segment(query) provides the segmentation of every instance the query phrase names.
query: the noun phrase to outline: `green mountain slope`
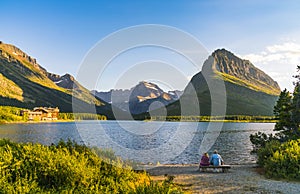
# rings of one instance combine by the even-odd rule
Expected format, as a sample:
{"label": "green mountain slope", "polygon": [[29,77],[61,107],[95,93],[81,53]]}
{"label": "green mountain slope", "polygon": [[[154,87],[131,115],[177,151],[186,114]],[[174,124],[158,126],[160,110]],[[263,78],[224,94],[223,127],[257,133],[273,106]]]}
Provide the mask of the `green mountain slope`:
{"label": "green mountain slope", "polygon": [[[176,116],[188,114],[192,115],[197,114],[195,107],[199,107],[201,115],[211,115],[211,90],[213,90],[215,96],[222,98],[222,91],[214,91],[217,89],[213,87],[210,90],[207,83],[210,83],[212,86],[217,85],[224,81],[226,96],[226,115],[254,115],[269,116],[273,115],[273,108],[277,100],[280,90],[278,84],[269,76],[254,66],[250,61],[241,59],[230,52],[223,49],[221,50],[216,50],[206,61],[203,66],[202,71],[195,75],[185,89],[184,93],[179,100],[167,106],[168,115]],[[222,107],[221,100],[214,102],[216,107]],[[185,113],[181,112],[184,107]],[[194,91],[197,95],[192,95]]]}
{"label": "green mountain slope", "polygon": [[54,74],[49,73],[37,63],[35,59],[31,57],[13,45],[5,44],[1,42],[0,45],[0,105],[6,105],[27,108],[32,108],[38,106],[46,106],[59,107],[62,112],[72,112],[72,98],[76,103],[77,109],[81,112],[90,112],[96,107],[97,113],[107,115],[108,118],[113,118],[111,110],[111,106],[91,95],[89,91],[78,83],[71,75],[65,75],[64,80],[68,81],[69,87],[62,87],[58,85],[52,80],[50,79]]}

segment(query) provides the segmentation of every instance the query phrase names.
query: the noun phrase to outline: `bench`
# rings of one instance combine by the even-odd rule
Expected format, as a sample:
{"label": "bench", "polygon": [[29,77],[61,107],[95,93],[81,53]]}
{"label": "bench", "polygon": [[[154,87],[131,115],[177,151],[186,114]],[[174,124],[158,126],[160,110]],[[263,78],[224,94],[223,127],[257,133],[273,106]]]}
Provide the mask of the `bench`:
{"label": "bench", "polygon": [[205,169],[222,169],[223,174],[224,173],[229,171],[228,170],[232,167],[229,165],[225,165],[215,166],[212,165],[208,166],[200,166],[199,169],[202,173],[203,172],[207,170]]}

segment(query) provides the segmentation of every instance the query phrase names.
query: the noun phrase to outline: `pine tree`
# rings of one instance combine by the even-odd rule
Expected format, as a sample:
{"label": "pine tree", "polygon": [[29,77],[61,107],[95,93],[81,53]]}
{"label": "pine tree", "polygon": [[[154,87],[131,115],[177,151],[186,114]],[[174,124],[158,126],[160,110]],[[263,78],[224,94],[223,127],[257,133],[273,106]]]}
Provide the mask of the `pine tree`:
{"label": "pine tree", "polygon": [[267,142],[273,141],[277,141],[284,142],[295,139],[300,139],[300,66],[297,66],[297,70],[299,74],[295,76],[296,80],[294,83],[295,87],[293,95],[285,89],[282,91],[276,104],[274,108],[274,115],[276,116],[277,120],[274,130],[278,132],[274,135],[270,134],[270,135],[260,132],[250,135],[250,140],[254,147],[254,152],[265,146]]}
{"label": "pine tree", "polygon": [[274,131],[280,132],[276,134],[277,138],[278,139],[282,142],[284,142],[290,139],[294,131],[296,126],[294,121],[293,120],[293,97],[290,93],[290,92],[285,89],[281,93],[277,102],[277,103],[274,108],[274,114],[278,120],[275,126]]}
{"label": "pine tree", "polygon": [[274,108],[274,114],[278,120],[278,121],[275,126],[275,131],[288,131],[292,129],[293,128],[292,121],[292,96],[285,88],[281,93],[277,102],[277,103]]}
{"label": "pine tree", "polygon": [[293,95],[292,108],[292,122],[294,126],[294,128],[292,132],[293,137],[294,136],[293,140],[294,139],[300,138],[300,66],[297,66],[297,70],[299,73],[298,75],[294,76],[297,79],[295,83],[294,82],[295,87]]}
{"label": "pine tree", "polygon": [[[278,120],[275,126],[275,131],[279,131],[280,133],[278,135],[281,141],[286,141],[292,139],[296,139],[300,138],[300,128],[299,130],[300,122],[300,74],[297,75],[293,77],[297,79],[294,83],[295,87],[294,92],[292,95],[286,90],[282,91],[277,102],[277,103],[274,108],[274,114],[277,118]],[[300,66],[297,66],[297,69],[299,73],[300,71]]]}

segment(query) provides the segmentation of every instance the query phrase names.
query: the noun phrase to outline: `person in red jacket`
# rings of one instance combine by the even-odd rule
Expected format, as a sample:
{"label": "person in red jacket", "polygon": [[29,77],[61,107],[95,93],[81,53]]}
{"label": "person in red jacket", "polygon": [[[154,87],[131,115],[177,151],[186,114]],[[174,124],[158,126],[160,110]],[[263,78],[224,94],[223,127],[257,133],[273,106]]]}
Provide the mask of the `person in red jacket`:
{"label": "person in red jacket", "polygon": [[199,170],[201,166],[209,166],[210,164],[209,160],[209,156],[207,152],[206,153],[205,152],[201,158],[199,165]]}

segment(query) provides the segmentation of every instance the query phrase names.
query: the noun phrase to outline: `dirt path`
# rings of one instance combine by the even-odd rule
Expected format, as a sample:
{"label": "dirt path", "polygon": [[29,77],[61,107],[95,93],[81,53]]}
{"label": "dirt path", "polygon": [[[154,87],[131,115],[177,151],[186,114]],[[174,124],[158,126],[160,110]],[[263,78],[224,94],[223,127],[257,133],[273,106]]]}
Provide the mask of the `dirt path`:
{"label": "dirt path", "polygon": [[211,171],[209,172],[199,172],[197,169],[197,165],[164,165],[148,169],[147,171],[151,176],[155,180],[165,180],[165,175],[174,176],[174,183],[181,185],[185,191],[191,191],[191,193],[260,193],[277,193],[300,194],[300,182],[294,182],[280,181],[272,180],[268,179],[256,172],[257,168],[253,165],[242,165],[232,166],[228,173],[215,173]]}

